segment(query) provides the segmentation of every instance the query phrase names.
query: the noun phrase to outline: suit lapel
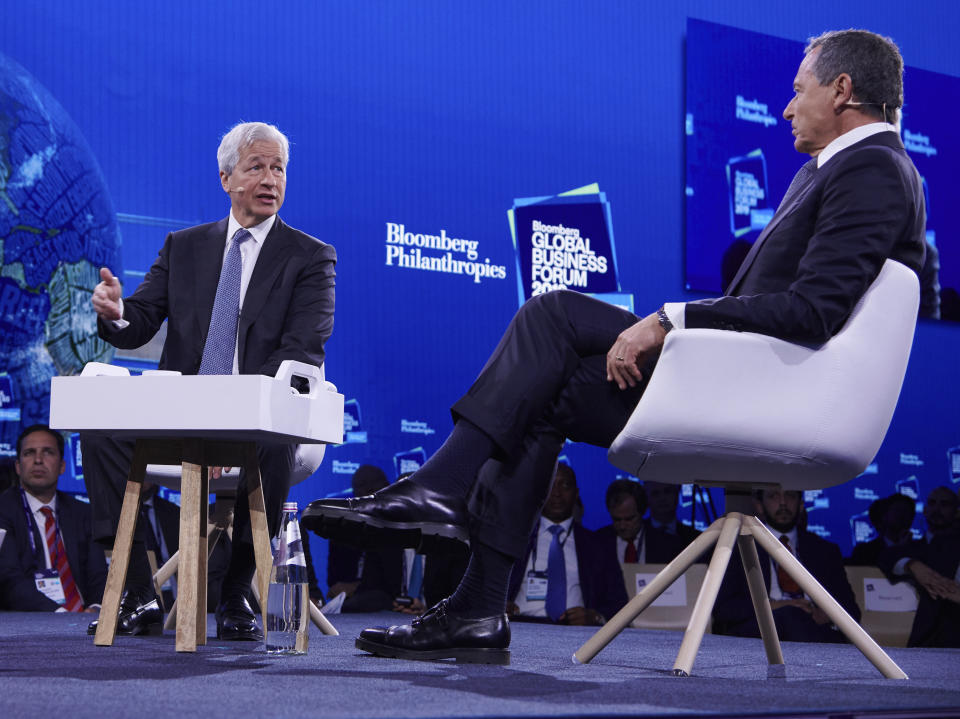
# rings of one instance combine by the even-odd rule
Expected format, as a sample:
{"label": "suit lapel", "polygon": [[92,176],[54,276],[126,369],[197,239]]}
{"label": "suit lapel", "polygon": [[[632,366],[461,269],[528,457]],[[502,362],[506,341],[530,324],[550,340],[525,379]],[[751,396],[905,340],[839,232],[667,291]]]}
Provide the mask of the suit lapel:
{"label": "suit lapel", "polygon": [[198,332],[197,336],[201,338],[201,349],[205,341],[209,327],[225,249],[228,219],[225,218],[215,224],[193,244],[195,283],[197,295],[197,310]]}
{"label": "suit lapel", "polygon": [[264,306],[275,279],[283,269],[290,254],[288,250],[292,242],[291,236],[283,222],[277,217],[271,230],[265,240],[260,252],[244,297],[240,315],[238,331],[238,356],[242,372],[244,349],[248,331]]}
{"label": "suit lapel", "polygon": [[798,171],[798,175],[806,171],[811,173],[810,178],[805,179],[800,187],[794,188],[792,182],[774,216],[755,241],[731,282],[725,291],[725,295],[733,295],[739,284],[753,263],[763,244],[766,239],[785,217],[789,215],[793,210],[806,195],[812,185],[817,159],[813,158],[809,161]]}

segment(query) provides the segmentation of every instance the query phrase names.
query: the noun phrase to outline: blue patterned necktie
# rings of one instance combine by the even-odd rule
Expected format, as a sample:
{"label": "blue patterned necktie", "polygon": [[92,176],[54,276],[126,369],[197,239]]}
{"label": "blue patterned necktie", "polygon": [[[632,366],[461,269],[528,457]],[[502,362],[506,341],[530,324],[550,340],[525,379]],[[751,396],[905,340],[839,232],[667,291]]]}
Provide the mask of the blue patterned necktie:
{"label": "blue patterned necktie", "polygon": [[232,374],[238,327],[242,262],[240,246],[243,242],[253,236],[245,229],[240,227],[234,235],[222,267],[199,371],[200,375],[227,375]]}
{"label": "blue patterned necktie", "polygon": [[566,593],[567,587],[565,563],[563,549],[563,545],[560,540],[560,535],[564,528],[559,525],[552,525],[548,531],[553,535],[548,554],[547,575],[547,590],[545,604],[546,613],[553,621],[557,621],[566,610]]}

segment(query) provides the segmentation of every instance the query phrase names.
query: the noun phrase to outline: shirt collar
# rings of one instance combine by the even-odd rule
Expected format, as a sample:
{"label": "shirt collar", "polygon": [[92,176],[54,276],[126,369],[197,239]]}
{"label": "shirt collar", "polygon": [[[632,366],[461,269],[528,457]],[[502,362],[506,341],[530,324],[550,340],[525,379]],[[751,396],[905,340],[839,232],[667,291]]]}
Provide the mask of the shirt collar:
{"label": "shirt collar", "polygon": [[[272,215],[262,222],[250,228],[246,228],[258,245],[262,245],[273,226],[278,215]],[[227,235],[228,242],[242,226],[235,218],[231,210],[228,222]]]}
{"label": "shirt collar", "polygon": [[561,526],[563,529],[564,534],[568,533],[572,524],[573,518],[572,516],[558,523],[541,516],[541,532],[549,532],[549,528],[554,525]]}
{"label": "shirt collar", "polygon": [[39,513],[41,508],[48,505],[55,514],[56,512],[56,492],[53,498],[49,503],[45,504],[28,492],[24,490],[24,494],[31,512],[35,515]]}
{"label": "shirt collar", "polygon": [[834,155],[860,141],[875,134],[888,131],[896,133],[896,128],[892,124],[884,122],[877,122],[860,126],[849,131],[831,141],[817,156],[817,165],[818,169],[828,162]]}
{"label": "shirt collar", "polygon": [[798,531],[795,525],[790,531],[782,532],[773,528],[768,524],[764,522],[764,524],[769,531],[773,534],[775,538],[779,540],[781,536],[786,536],[790,543],[791,549],[795,552],[797,549]]}

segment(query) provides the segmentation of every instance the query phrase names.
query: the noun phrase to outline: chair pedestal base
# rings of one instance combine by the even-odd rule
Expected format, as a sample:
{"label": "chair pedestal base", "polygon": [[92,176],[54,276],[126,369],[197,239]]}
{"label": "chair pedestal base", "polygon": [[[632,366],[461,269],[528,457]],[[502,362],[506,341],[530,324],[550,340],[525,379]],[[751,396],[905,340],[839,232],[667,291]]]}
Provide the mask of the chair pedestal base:
{"label": "chair pedestal base", "polygon": [[[759,520],[740,511],[730,511],[716,521],[668,565],[639,593],[586,642],[572,657],[576,663],[588,663],[681,575],[711,546],[716,545],[709,566],[680,647],[673,669],[675,676],[686,676],[690,674],[735,543],[740,552],[769,665],[780,665],[784,662],[771,608],[756,549],[755,541],[790,575],[813,602],[886,678],[906,679],[907,675],[899,667],[783,545],[769,531]],[[728,500],[728,508],[738,504]]]}

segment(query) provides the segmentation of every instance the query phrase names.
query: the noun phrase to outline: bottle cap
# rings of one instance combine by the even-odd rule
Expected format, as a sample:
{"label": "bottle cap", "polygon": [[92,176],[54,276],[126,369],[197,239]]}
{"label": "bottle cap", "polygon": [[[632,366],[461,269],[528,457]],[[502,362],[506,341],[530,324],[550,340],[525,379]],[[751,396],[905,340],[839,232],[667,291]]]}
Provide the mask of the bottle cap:
{"label": "bottle cap", "polygon": [[298,507],[297,502],[285,502],[283,506],[283,511],[297,511]]}

